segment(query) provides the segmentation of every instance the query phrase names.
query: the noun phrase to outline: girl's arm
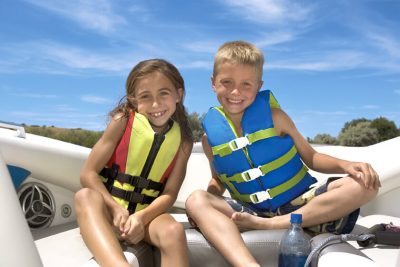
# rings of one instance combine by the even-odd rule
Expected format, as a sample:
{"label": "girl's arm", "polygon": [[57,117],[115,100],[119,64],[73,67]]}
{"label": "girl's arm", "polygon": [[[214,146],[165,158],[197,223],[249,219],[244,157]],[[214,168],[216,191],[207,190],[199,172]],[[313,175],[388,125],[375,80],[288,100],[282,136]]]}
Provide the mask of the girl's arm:
{"label": "girl's arm", "polygon": [[303,161],[310,169],[324,173],[346,173],[356,179],[363,179],[366,188],[377,188],[381,185],[377,174],[370,164],[359,162],[352,162],[336,158],[316,151],[299,132],[290,118],[285,112],[280,109],[272,108],[272,118],[278,135],[282,136],[286,134],[291,136],[300,155]]}
{"label": "girl's arm", "polygon": [[211,178],[208,185],[207,190],[207,192],[211,193],[215,195],[220,196],[225,192],[225,188],[218,178],[218,177],[214,169],[212,164],[213,160],[213,157],[212,150],[208,142],[206,135],[204,134],[202,138],[202,144],[203,150],[209,162],[210,169],[211,171]]}
{"label": "girl's arm", "polygon": [[[151,222],[153,219],[169,210],[175,202],[181,186],[185,177],[187,165],[188,160],[191,153],[193,144],[188,142],[181,144],[179,149],[175,165],[168,178],[164,189],[162,194],[158,197],[147,207],[137,212],[132,215],[137,220],[144,226]],[[129,230],[130,226],[128,223],[125,227],[125,232]]]}
{"label": "girl's arm", "polygon": [[107,127],[103,134],[91,151],[81,171],[80,176],[81,185],[84,187],[90,188],[99,192],[102,194],[107,206],[113,211],[121,207],[115,202],[103,184],[99,176],[100,172],[106,165],[124,132],[127,122],[127,118],[115,116]]}

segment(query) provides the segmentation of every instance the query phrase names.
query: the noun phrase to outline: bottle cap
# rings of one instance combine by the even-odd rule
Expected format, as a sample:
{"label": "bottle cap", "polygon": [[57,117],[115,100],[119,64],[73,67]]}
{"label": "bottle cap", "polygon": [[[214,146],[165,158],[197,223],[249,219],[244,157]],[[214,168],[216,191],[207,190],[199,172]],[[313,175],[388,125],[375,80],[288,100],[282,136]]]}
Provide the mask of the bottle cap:
{"label": "bottle cap", "polygon": [[293,223],[297,223],[301,224],[302,220],[302,214],[297,214],[293,213],[291,214],[291,218],[290,222]]}

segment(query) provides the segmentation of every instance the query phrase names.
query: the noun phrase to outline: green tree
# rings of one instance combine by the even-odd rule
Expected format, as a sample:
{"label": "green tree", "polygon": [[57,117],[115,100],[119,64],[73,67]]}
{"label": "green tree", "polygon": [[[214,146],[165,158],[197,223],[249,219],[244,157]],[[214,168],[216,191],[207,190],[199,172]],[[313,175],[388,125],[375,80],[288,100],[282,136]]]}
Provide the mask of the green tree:
{"label": "green tree", "polygon": [[328,134],[317,134],[311,142],[317,144],[322,144],[337,145],[339,143],[337,139],[337,138],[334,137]]}
{"label": "green tree", "polygon": [[358,119],[354,119],[350,121],[345,123],[344,127],[341,129],[340,133],[342,133],[346,131],[349,127],[354,126],[361,122],[364,122],[371,121],[365,118],[360,118]]}
{"label": "green tree", "polygon": [[202,140],[201,139],[204,133],[204,131],[201,124],[202,119],[204,115],[204,114],[200,116],[198,113],[194,112],[188,115],[189,125],[189,126],[192,131],[194,139],[194,141],[198,142]]}
{"label": "green tree", "polygon": [[379,138],[379,134],[377,129],[371,126],[371,121],[362,121],[352,125],[348,126],[344,131],[340,133],[339,138],[339,144],[346,146],[366,146],[374,144],[378,142]]}
{"label": "green tree", "polygon": [[371,127],[376,128],[378,132],[378,142],[380,142],[391,139],[400,135],[399,129],[397,128],[395,123],[383,117],[381,117],[374,119],[371,123]]}

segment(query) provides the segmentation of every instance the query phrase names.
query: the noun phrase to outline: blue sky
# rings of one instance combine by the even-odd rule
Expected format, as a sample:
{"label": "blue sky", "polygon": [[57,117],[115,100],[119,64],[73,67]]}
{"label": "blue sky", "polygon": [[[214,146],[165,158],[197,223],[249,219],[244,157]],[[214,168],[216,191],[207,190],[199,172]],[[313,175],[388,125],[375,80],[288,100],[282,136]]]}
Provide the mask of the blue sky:
{"label": "blue sky", "polygon": [[210,85],[213,56],[219,46],[226,41],[242,39],[254,43],[265,53],[266,62],[264,66],[264,89],[271,89],[283,108],[291,117],[304,136],[313,137],[319,133],[328,133],[336,137],[346,121],[363,117],[372,119],[382,116],[394,121],[400,127],[400,15],[400,1],[378,0],[327,1],[265,0],[203,0],[199,1],[149,0],[68,0],[2,0],[0,4],[0,120],[37,125],[104,130],[109,112],[124,94],[124,82],[131,68],[140,60],[151,58],[165,58],[177,66],[185,79],[187,92],[185,102],[189,112],[203,113],[217,103]]}

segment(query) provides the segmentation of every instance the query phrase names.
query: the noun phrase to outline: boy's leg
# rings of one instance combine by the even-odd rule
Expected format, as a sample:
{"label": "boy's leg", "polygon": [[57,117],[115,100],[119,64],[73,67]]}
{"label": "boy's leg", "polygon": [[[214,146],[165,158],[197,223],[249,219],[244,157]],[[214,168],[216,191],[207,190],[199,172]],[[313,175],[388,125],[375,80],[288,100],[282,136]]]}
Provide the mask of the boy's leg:
{"label": "boy's leg", "polygon": [[189,267],[188,251],[186,238],[184,229],[181,223],[177,222],[171,215],[167,214],[162,214],[149,223],[149,224],[146,228],[145,236],[145,240],[149,243],[159,248],[161,255],[161,267]]}
{"label": "boy's leg", "polygon": [[234,266],[259,266],[247,248],[236,225],[231,219],[231,217],[234,211],[228,203],[224,199],[198,189],[189,196],[186,202],[186,210],[188,214],[195,222],[205,237],[222,255],[228,262]]}
{"label": "boy's leg", "polygon": [[[344,217],[352,212],[375,197],[379,189],[367,189],[361,180],[356,180],[350,177],[345,177],[328,183],[327,192],[317,196],[312,199],[306,204],[297,210],[295,211],[303,215],[302,227],[308,227],[332,221]],[[272,218],[262,218],[243,213],[241,214],[234,214],[233,218],[237,225],[241,227],[246,227],[254,229],[281,229],[288,228],[290,224],[290,213]]]}
{"label": "boy's leg", "polygon": [[126,267],[130,266],[123,253],[122,249],[110,223],[111,217],[106,207],[105,203],[101,194],[93,190],[87,188],[83,188],[75,194],[75,204],[77,215],[77,220],[80,227],[80,231],[86,245],[90,251],[91,251],[99,265],[104,267],[111,266]]}

